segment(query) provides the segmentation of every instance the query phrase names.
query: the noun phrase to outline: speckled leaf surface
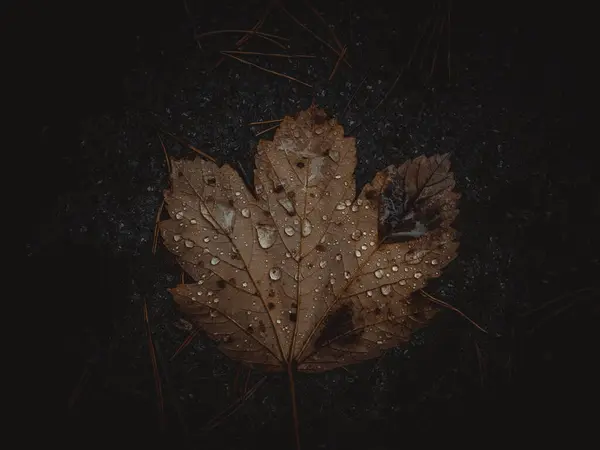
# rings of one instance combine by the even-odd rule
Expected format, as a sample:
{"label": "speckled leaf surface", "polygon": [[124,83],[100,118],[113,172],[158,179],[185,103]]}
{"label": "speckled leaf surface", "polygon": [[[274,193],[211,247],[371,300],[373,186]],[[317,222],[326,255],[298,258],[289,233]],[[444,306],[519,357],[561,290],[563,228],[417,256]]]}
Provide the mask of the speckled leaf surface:
{"label": "speckled leaf surface", "polygon": [[272,141],[261,141],[257,147],[253,193],[246,185],[236,170],[201,159],[172,161],[171,189],[164,194],[170,218],[159,224],[164,243],[195,282],[173,287],[172,293],[181,310],[219,344],[219,348],[229,357],[266,370],[285,370],[288,364],[295,364],[300,371],[323,371],[373,358],[386,349],[407,341],[413,331],[426,323],[437,309],[417,292],[456,256],[458,241],[451,224],[458,212],[456,205],[459,195],[453,192],[454,182],[448,155],[423,156],[379,172],[357,197],[355,189],[356,146],[353,137],[345,137],[343,128],[321,110],[312,107],[294,117],[285,117]]}

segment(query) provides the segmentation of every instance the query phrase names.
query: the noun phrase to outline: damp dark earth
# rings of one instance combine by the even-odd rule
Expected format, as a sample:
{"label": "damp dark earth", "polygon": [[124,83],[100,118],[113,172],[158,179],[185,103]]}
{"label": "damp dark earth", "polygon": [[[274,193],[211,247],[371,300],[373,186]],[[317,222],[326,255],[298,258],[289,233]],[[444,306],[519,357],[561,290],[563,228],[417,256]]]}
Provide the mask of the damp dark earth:
{"label": "damp dark earth", "polygon": [[195,331],[167,291],[181,282],[181,270],[174,256],[154,237],[164,192],[170,186],[166,155],[176,158],[208,157],[237,169],[247,186],[253,186],[254,158],[259,139],[272,139],[279,120],[317,105],[356,138],[356,183],[358,192],[382,169],[417,157],[448,153],[460,198],[454,227],[461,236],[457,256],[424,290],[447,305],[405,345],[386,350],[380,357],[320,373],[298,373],[294,379],[300,440],[303,449],[396,449],[412,441],[474,439],[483,446],[502,438],[547,440],[564,433],[573,443],[591,431],[595,397],[599,304],[597,219],[600,215],[596,172],[592,164],[597,145],[584,125],[590,104],[588,62],[593,52],[580,11],[515,7],[502,3],[476,6],[455,2],[244,2],[165,2],[98,3],[68,7],[49,5],[13,13],[26,19],[35,36],[36,97],[29,148],[20,165],[36,194],[24,218],[31,227],[24,247],[29,274],[35,274],[36,294],[27,303],[25,316],[42,313],[52,319],[55,385],[61,445],[68,448],[171,448],[200,449],[295,448],[290,389],[286,373],[267,374],[230,359],[204,333]]}

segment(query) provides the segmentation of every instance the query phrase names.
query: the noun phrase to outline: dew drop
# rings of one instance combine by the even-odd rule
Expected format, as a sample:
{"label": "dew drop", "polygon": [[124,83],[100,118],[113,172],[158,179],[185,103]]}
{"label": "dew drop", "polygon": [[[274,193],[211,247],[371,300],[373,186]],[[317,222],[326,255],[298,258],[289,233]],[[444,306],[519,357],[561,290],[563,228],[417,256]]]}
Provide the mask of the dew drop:
{"label": "dew drop", "polygon": [[281,270],[277,267],[273,267],[275,268],[270,269],[269,273],[269,277],[273,280],[275,281],[280,279],[281,277]]}
{"label": "dew drop", "polygon": [[305,237],[310,235],[312,231],[312,224],[308,219],[304,219],[302,223],[302,236]]}
{"label": "dew drop", "polygon": [[193,241],[189,240],[186,240],[185,242],[185,246],[188,248],[192,248],[194,245]]}
{"label": "dew drop", "polygon": [[210,262],[210,264],[214,266],[218,264],[220,261],[220,259],[219,258],[215,256],[214,258],[213,256]]}
{"label": "dew drop", "polygon": [[180,211],[176,213],[175,218],[179,220],[183,218],[184,214],[182,211]]}
{"label": "dew drop", "polygon": [[214,317],[213,318],[217,317],[218,314],[215,310],[211,310],[210,313],[210,317]]}
{"label": "dew drop", "polygon": [[368,297],[372,297],[373,293],[371,290],[370,290],[366,292],[366,294]]}
{"label": "dew drop", "polygon": [[319,135],[323,133],[323,129],[322,127],[318,127],[316,128],[315,129],[315,134]]}
{"label": "dew drop", "polygon": [[268,249],[275,243],[277,235],[277,231],[275,227],[268,225],[257,225],[256,228],[259,245],[264,249]]}
{"label": "dew drop", "polygon": [[219,298],[214,298],[213,302],[216,303],[220,302],[219,301]]}
{"label": "dew drop", "polygon": [[375,271],[374,274],[376,278],[381,279],[383,277],[384,273],[382,269],[379,269]]}
{"label": "dew drop", "polygon": [[392,266],[392,271],[394,272],[398,272],[399,268],[397,265],[393,265],[395,266]]}
{"label": "dew drop", "polygon": [[422,273],[421,272],[417,272],[414,274],[414,278],[418,279],[422,277]]}
{"label": "dew drop", "polygon": [[436,259],[432,259],[431,262],[432,265],[436,265],[438,264],[438,260]]}
{"label": "dew drop", "polygon": [[195,219],[191,219],[190,222],[192,224],[197,224],[197,220]]}
{"label": "dew drop", "polygon": [[344,273],[344,277],[345,279],[349,279],[351,276],[351,275],[349,271],[345,271]]}
{"label": "dew drop", "polygon": [[206,237],[202,240],[206,243],[208,243],[210,240],[210,238],[208,237]]}
{"label": "dew drop", "polygon": [[284,229],[285,234],[289,236],[293,236],[295,233],[295,231],[293,227],[288,225],[289,226],[285,226]]}
{"label": "dew drop", "polygon": [[333,278],[330,278],[329,282],[331,285],[335,284],[336,281],[335,278],[331,277]]}
{"label": "dew drop", "polygon": [[363,233],[359,230],[354,230],[356,231],[352,232],[351,236],[353,240],[359,240],[361,238],[362,234]]}
{"label": "dew drop", "polygon": [[399,284],[404,286],[405,284],[406,286],[406,280],[401,280],[400,279]]}
{"label": "dew drop", "polygon": [[351,208],[352,212],[356,212],[360,209],[359,208],[357,204],[353,204]]}
{"label": "dew drop", "polygon": [[289,198],[285,197],[286,198],[280,199],[278,200],[279,204],[285,209],[288,214],[293,215],[295,214],[295,209],[293,204]]}
{"label": "dew drop", "polygon": [[389,295],[391,293],[392,289],[393,288],[389,285],[385,285],[381,287],[381,293],[385,296]]}
{"label": "dew drop", "polygon": [[366,244],[363,244],[361,247],[361,249],[364,251],[368,249],[366,248],[368,248]]}
{"label": "dew drop", "polygon": [[216,204],[215,210],[214,219],[222,228],[230,233],[232,233],[235,219],[236,210],[227,204],[220,202]]}
{"label": "dew drop", "polygon": [[362,254],[360,250],[356,250],[355,252],[355,256],[359,258],[360,256],[361,258]]}
{"label": "dew drop", "polygon": [[281,320],[279,319],[277,319],[276,322],[277,324],[281,324]]}
{"label": "dew drop", "polygon": [[336,210],[344,210],[346,207],[345,203],[341,202],[336,205]]}
{"label": "dew drop", "polygon": [[341,261],[342,257],[342,255],[341,254],[337,254],[335,257],[336,261]]}
{"label": "dew drop", "polygon": [[319,262],[319,267],[321,268],[325,268],[327,264],[325,260]]}
{"label": "dew drop", "polygon": [[335,150],[330,150],[329,152],[329,156],[333,161],[338,162],[340,159],[340,155],[339,151]]}
{"label": "dew drop", "polygon": [[247,208],[243,208],[241,212],[242,216],[246,218],[250,217],[250,210]]}
{"label": "dew drop", "polygon": [[242,285],[243,287],[247,287],[248,285],[248,283],[247,282],[243,282]]}
{"label": "dew drop", "polygon": [[174,241],[177,242],[181,240],[182,238],[182,236],[180,235],[174,235],[173,238]]}

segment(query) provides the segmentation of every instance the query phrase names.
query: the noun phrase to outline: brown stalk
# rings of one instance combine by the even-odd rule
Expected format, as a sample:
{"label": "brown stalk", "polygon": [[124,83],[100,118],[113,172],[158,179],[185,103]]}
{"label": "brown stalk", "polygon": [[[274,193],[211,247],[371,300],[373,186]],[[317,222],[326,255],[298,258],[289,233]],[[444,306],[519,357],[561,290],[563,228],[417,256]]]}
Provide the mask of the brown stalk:
{"label": "brown stalk", "polygon": [[300,440],[299,423],[297,407],[295,388],[295,384],[293,374],[294,369],[290,361],[287,366],[287,369],[290,387],[290,393],[292,405],[292,409],[294,426],[294,432],[295,436],[296,450],[301,450]]}
{"label": "brown stalk", "polygon": [[221,52],[223,54],[229,57],[237,60],[245,64],[252,66],[269,73],[297,82],[304,85],[308,87],[313,87],[309,84],[288,75],[277,72],[260,66],[243,59],[227,53]]}

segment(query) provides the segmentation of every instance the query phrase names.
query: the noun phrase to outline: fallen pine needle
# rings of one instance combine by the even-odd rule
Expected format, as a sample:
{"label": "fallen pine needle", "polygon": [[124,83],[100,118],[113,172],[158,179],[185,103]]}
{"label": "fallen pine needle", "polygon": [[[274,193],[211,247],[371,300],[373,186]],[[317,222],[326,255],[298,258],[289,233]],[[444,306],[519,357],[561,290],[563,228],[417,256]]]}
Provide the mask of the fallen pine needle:
{"label": "fallen pine needle", "polygon": [[483,332],[487,334],[488,332],[465,314],[458,309],[451,305],[445,302],[434,297],[423,290],[420,290],[420,293],[435,303],[439,304],[459,314],[460,315],[472,324],[478,329]]}
{"label": "fallen pine needle", "polygon": [[155,254],[157,249],[159,232],[158,225],[160,221],[160,216],[164,207],[164,199],[163,199],[159,208],[156,215],[155,221],[155,225],[153,237],[153,244],[152,253]]}
{"label": "fallen pine needle", "polygon": [[223,420],[235,413],[243,404],[247,399],[251,397],[262,384],[266,381],[267,377],[265,375],[250,389],[243,396],[239,398],[224,410],[218,414],[205,424],[202,428],[203,431],[207,431],[213,429],[223,422]]}
{"label": "fallen pine needle", "polygon": [[152,364],[156,390],[160,424],[161,430],[163,430],[165,425],[164,418],[164,403],[162,391],[162,385],[160,376],[153,342],[146,301],[144,299],[143,309],[144,321],[146,326],[148,338],[148,344],[150,356]]}
{"label": "fallen pine needle", "polygon": [[332,71],[331,75],[330,73],[329,81],[331,81],[334,75],[337,70],[341,60],[343,60],[347,50],[347,47],[344,47],[341,52]]}
{"label": "fallen pine needle", "polygon": [[161,143],[161,145],[165,158],[167,168],[169,175],[171,172],[171,167],[170,160],[167,153],[163,140],[159,133],[158,135],[159,139]]}
{"label": "fallen pine needle", "polygon": [[313,87],[309,84],[288,75],[284,74],[274,71],[265,68],[235,56],[222,51],[221,53],[229,57],[237,60],[245,64],[252,66],[269,73],[297,82],[304,85],[308,87]]}
{"label": "fallen pine needle", "polygon": [[329,26],[323,17],[310,3],[306,2],[305,1],[306,4],[312,12],[316,15],[329,31],[334,41],[340,50],[342,50],[344,46],[341,43],[337,37],[335,33],[333,28]]}
{"label": "fallen pine needle", "polygon": [[171,361],[181,353],[192,341],[198,334],[200,329],[199,328],[195,328],[185,339],[182,343],[177,349],[171,357],[170,360]]}
{"label": "fallen pine needle", "polygon": [[[317,35],[305,25],[303,24],[294,16],[283,6],[280,6],[283,12],[289,16],[295,23],[307,31],[320,42],[325,45],[330,49],[337,55],[339,56],[341,52],[337,50],[333,47],[326,41],[321,38]],[[344,62],[348,67],[352,68],[351,64],[344,58]]]}
{"label": "fallen pine needle", "polygon": [[283,41],[289,41],[289,39],[277,35],[266,33],[261,32],[253,30],[240,30],[234,29],[236,30],[216,30],[198,34],[194,38],[199,39],[206,36],[224,33],[242,33],[250,35],[255,35],[263,37],[269,37],[275,39],[279,39]]}
{"label": "fallen pine needle", "polygon": [[169,132],[165,131],[164,132],[172,137],[180,143],[180,144],[185,146],[191,150],[199,154],[209,160],[215,163],[217,163],[216,159],[202,151],[198,149],[192,145],[188,143],[183,139]]}
{"label": "fallen pine needle", "polygon": [[247,125],[253,126],[251,125],[259,125],[273,123],[277,122],[281,122],[284,120],[282,119],[274,119],[272,120],[262,121],[252,122]]}
{"label": "fallen pine needle", "polygon": [[263,134],[275,129],[279,127],[279,124],[272,126],[266,129],[261,131],[254,136],[257,137]]}
{"label": "fallen pine needle", "polygon": [[267,56],[279,57],[294,58],[315,58],[315,55],[293,54],[270,53],[257,52],[249,51],[233,51],[229,50],[227,51],[223,51],[223,53],[232,54],[258,55]]}

